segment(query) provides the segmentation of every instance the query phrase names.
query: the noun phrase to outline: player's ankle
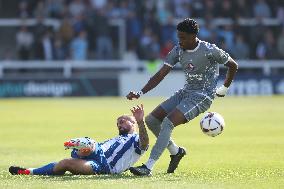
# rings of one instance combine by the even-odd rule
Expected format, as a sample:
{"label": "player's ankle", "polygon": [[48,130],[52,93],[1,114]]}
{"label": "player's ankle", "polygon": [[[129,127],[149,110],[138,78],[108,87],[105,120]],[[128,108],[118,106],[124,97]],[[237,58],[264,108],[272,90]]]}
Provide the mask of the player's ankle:
{"label": "player's ankle", "polygon": [[144,164],[148,169],[152,170],[156,161],[157,160],[151,159],[150,159]]}

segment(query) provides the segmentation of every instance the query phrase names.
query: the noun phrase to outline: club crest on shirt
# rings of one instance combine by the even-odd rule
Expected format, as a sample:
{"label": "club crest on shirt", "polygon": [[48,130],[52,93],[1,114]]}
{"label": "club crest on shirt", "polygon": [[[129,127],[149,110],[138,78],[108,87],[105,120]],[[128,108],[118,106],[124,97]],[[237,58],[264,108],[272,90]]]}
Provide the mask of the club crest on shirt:
{"label": "club crest on shirt", "polygon": [[186,68],[188,71],[192,71],[196,68],[195,67],[192,63],[189,63],[186,67]]}

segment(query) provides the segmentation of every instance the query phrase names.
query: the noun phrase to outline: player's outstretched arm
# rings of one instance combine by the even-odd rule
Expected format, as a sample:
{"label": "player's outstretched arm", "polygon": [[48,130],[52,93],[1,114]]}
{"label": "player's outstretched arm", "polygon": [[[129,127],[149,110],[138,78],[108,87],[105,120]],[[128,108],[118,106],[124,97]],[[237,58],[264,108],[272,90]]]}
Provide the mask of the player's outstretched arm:
{"label": "player's outstretched arm", "polygon": [[149,139],[146,128],[144,122],[144,111],[143,104],[139,105],[141,106],[137,105],[137,106],[132,108],[131,111],[136,120],[136,121],[138,125],[139,131],[139,146],[141,150],[146,150],[148,147],[149,143]]}
{"label": "player's outstretched arm", "polygon": [[171,69],[171,67],[164,65],[154,76],[150,78],[150,79],[147,83],[142,89],[142,90],[138,92],[130,91],[128,95],[126,96],[128,100],[137,99],[144,94],[156,87],[164,78],[170,71]]}
{"label": "player's outstretched arm", "polygon": [[231,57],[228,62],[224,65],[229,68],[228,69],[225,80],[223,85],[216,90],[216,96],[220,97],[224,97],[226,94],[228,90],[228,89],[232,82],[234,78],[238,68],[238,65]]}

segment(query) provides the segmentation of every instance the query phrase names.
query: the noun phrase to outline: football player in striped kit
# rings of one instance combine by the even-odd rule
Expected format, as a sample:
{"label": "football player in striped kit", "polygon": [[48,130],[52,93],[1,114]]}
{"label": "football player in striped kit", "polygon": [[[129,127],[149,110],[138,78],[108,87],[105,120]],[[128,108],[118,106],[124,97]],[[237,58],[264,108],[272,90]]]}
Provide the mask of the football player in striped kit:
{"label": "football player in striped kit", "polygon": [[[139,159],[148,148],[149,140],[146,128],[144,122],[144,109],[142,104],[131,109],[132,115],[123,115],[117,118],[117,128],[119,132],[119,136],[110,139],[104,142],[100,143],[97,142],[88,137],[72,139],[64,143],[65,149],[72,149],[71,158],[65,159],[58,162],[53,162],[38,168],[24,168],[16,166],[12,166],[9,168],[9,172],[14,175],[20,174],[27,175],[63,175],[67,170],[73,174],[91,175],[96,174],[116,174],[121,173],[129,169],[133,164],[139,160]],[[137,135],[136,130],[138,126],[139,133]]]}

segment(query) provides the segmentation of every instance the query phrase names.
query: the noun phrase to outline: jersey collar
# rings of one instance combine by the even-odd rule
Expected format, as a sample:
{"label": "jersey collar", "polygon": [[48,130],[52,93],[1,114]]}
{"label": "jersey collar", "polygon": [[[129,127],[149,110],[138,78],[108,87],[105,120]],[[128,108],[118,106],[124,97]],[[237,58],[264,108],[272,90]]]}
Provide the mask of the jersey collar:
{"label": "jersey collar", "polygon": [[186,52],[193,52],[197,51],[200,46],[200,40],[198,40],[198,45],[196,46],[197,47],[192,50],[186,50]]}

